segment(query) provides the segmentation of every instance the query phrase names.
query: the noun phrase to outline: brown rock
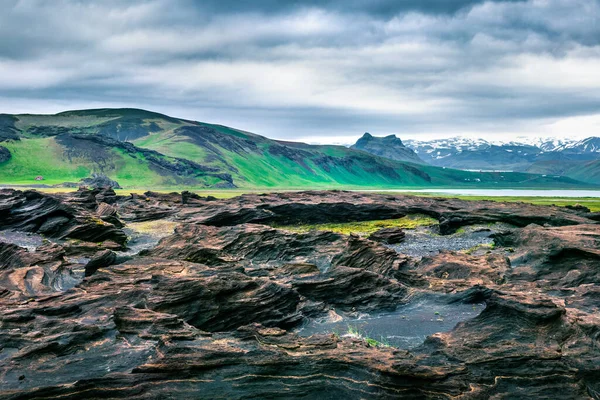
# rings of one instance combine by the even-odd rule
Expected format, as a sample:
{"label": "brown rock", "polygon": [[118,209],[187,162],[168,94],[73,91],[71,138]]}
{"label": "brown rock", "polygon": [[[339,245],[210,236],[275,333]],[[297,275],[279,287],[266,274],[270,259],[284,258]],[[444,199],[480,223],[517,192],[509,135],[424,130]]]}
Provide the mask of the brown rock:
{"label": "brown rock", "polygon": [[393,244],[397,244],[403,242],[405,238],[406,234],[402,229],[398,228],[385,228],[377,231],[371,234],[368,238],[371,240],[380,242],[392,245]]}
{"label": "brown rock", "polygon": [[115,263],[117,258],[116,254],[110,250],[104,250],[95,254],[93,258],[86,264],[85,269],[85,276],[88,277],[94,274],[97,270],[101,268],[105,268]]}

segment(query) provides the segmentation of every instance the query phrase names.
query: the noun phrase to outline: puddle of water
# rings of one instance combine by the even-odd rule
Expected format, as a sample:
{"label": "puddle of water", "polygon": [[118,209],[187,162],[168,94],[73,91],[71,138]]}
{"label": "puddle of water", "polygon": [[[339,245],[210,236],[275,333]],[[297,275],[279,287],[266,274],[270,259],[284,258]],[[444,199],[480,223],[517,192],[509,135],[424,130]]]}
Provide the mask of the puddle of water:
{"label": "puddle of water", "polygon": [[40,234],[22,232],[12,231],[0,231],[0,242],[14,244],[27,249],[29,251],[35,251],[36,248],[42,246],[44,238]]}
{"label": "puddle of water", "polygon": [[414,193],[441,194],[466,195],[496,197],[494,196],[519,197],[542,197],[565,198],[577,198],[581,197],[600,198],[600,190],[566,190],[562,189],[556,190],[534,189],[467,189],[463,188],[451,189],[437,189],[399,189],[355,190],[358,192],[384,192],[395,193],[409,192]]}
{"label": "puddle of water", "polygon": [[400,307],[393,313],[370,315],[357,319],[344,318],[340,321],[319,321],[313,320],[299,330],[298,334],[302,336],[309,336],[315,334],[326,334],[333,333],[343,336],[356,336],[357,333],[364,338],[370,338],[386,345],[406,349],[414,348],[422,344],[426,337],[439,332],[446,332],[452,330],[458,323],[475,317],[481,313],[486,306],[482,304],[463,304],[459,303],[449,304],[440,296],[429,296],[414,300],[409,304]]}
{"label": "puddle of water", "polygon": [[83,264],[83,265],[87,264],[90,260],[90,258],[88,257],[79,256],[77,257],[65,257],[65,260],[70,263],[75,264]]}

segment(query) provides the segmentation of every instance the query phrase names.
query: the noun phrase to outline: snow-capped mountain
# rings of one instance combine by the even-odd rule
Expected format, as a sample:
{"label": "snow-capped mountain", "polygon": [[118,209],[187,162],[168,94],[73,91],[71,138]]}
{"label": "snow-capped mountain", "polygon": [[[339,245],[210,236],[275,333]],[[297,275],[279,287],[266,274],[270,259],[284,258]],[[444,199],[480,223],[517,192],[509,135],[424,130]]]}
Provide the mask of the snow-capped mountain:
{"label": "snow-capped mountain", "polygon": [[577,141],[575,139],[555,138],[550,138],[538,137],[536,138],[532,138],[528,140],[524,140],[523,142],[537,147],[546,152],[557,151],[562,147],[567,146]]}
{"label": "snow-capped mountain", "polygon": [[462,169],[495,170],[525,171],[538,162],[575,162],[595,160],[600,157],[600,138],[592,137],[582,140],[567,139],[563,138],[523,137],[508,141],[463,137],[455,137],[428,141],[412,140],[403,140],[406,147],[411,148],[425,161],[433,165]]}
{"label": "snow-capped mountain", "polygon": [[[425,148],[427,153],[441,149],[468,150],[472,151],[493,146],[526,147],[532,146],[537,148],[544,152],[555,151],[569,147],[595,138],[590,138],[579,141],[572,139],[544,137],[518,137],[514,140],[507,141],[498,139],[490,140],[480,138],[458,137],[438,139],[424,141],[418,140],[404,140],[405,146],[413,148],[416,152],[418,148]],[[597,141],[598,145],[600,145],[600,141]]]}
{"label": "snow-capped mountain", "polygon": [[567,152],[584,153],[600,153],[600,137],[590,137],[579,141],[575,141],[568,143],[566,143],[555,150],[559,151]]}
{"label": "snow-capped mountain", "polygon": [[[558,175],[562,175],[593,184],[600,184],[600,137],[591,137],[581,140],[545,137],[521,137],[511,140],[487,140],[480,138],[458,137],[430,140],[399,139],[393,135],[383,138],[375,138],[367,134],[352,146],[383,157],[412,162],[422,161],[431,165],[464,170],[511,171]],[[363,142],[369,142],[367,146],[362,146]]]}

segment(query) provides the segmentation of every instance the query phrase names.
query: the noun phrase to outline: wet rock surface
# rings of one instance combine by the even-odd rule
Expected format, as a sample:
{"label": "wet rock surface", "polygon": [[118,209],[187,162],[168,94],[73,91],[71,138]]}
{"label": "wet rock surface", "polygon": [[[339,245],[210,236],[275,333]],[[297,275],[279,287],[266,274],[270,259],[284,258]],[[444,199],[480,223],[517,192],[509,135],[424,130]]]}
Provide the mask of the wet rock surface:
{"label": "wet rock surface", "polygon": [[[421,399],[556,398],[565,399],[600,398],[600,227],[589,210],[502,203],[335,192],[310,192],[250,195],[223,201],[187,193],[117,196],[108,188],[50,196],[34,192],[0,190],[0,393],[1,399],[152,398],[410,398]],[[431,231],[407,230],[401,244],[391,245],[352,235],[323,232],[295,233],[268,226],[272,224],[343,222],[396,218],[415,213],[436,217],[440,226]],[[349,333],[348,325],[363,331],[360,335]]]}

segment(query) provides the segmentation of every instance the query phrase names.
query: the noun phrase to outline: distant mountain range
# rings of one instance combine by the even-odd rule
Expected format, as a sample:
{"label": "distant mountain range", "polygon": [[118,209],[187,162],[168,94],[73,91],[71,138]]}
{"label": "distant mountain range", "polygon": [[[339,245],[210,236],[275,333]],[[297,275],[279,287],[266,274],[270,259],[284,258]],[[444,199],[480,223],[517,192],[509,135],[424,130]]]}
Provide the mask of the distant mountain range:
{"label": "distant mountain range", "polygon": [[419,156],[432,164],[429,149],[417,146],[418,156],[395,137],[376,139],[368,134],[353,148],[279,141],[230,127],[181,119],[139,109],[98,109],[65,112],[53,115],[0,115],[0,185],[76,185],[91,177],[101,177],[116,181],[124,188],[191,188],[353,188],[450,187],[588,187],[577,180],[545,174],[470,172],[426,164]]}
{"label": "distant mountain range", "polygon": [[515,171],[566,176],[596,184],[600,184],[600,137],[591,137],[581,140],[536,138],[522,141],[510,141],[505,143],[460,137],[455,138],[441,139],[428,141],[404,140],[404,145],[415,152],[426,163],[437,166],[467,170],[500,171]]}
{"label": "distant mountain range", "polygon": [[530,140],[502,142],[490,141],[460,137],[431,140],[427,141],[409,140],[404,141],[405,146],[415,151],[421,159],[429,164],[450,167],[484,169],[488,167],[511,169],[517,169],[528,166],[537,161],[567,159],[571,161],[591,161],[600,157],[600,138],[592,137],[582,140],[534,138]]}

